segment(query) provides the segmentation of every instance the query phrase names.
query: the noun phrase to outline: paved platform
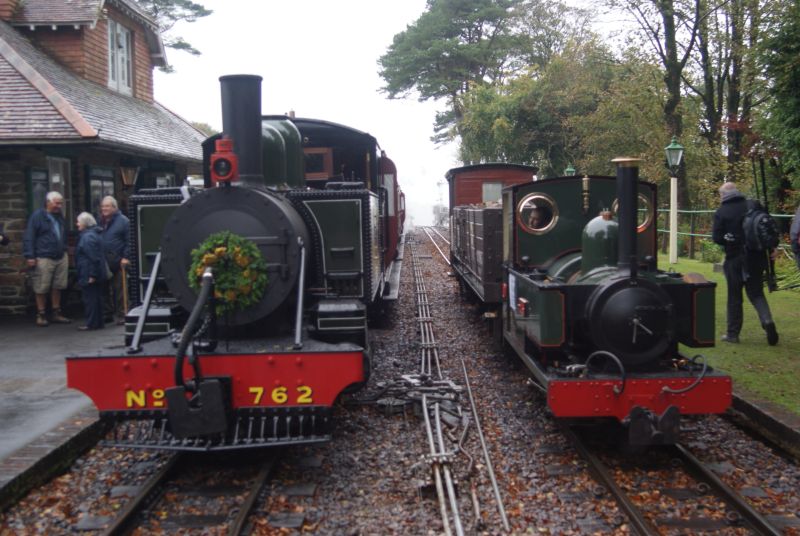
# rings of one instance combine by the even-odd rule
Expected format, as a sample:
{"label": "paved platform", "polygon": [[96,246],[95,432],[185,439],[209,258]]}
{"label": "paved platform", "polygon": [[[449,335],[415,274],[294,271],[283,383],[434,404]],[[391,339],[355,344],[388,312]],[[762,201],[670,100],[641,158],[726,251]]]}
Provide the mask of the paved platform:
{"label": "paved platform", "polygon": [[83,318],[75,318],[72,324],[52,324],[45,328],[36,327],[31,318],[1,317],[0,322],[0,462],[38,437],[50,431],[79,414],[90,415],[94,408],[87,396],[66,388],[64,356],[71,354],[76,354],[115,346],[123,349],[123,327],[109,324],[105,329],[85,332],[78,332],[76,327],[82,323]]}

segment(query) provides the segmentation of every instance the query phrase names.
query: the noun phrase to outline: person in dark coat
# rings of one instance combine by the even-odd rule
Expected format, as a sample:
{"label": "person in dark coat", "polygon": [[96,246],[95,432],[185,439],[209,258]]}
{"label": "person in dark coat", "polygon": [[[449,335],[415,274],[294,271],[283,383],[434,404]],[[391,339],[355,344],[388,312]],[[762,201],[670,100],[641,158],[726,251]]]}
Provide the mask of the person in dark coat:
{"label": "person in dark coat", "polygon": [[100,222],[102,229],[102,237],[107,260],[112,273],[112,279],[107,283],[106,300],[106,312],[116,316],[117,325],[123,324],[126,312],[124,307],[123,290],[123,284],[122,280],[125,275],[125,269],[129,263],[127,258],[129,249],[129,219],[119,211],[117,202],[113,196],[107,196],[101,200],[100,209],[101,213]]}
{"label": "person in dark coat", "polygon": [[86,324],[77,328],[81,330],[90,330],[103,328],[103,290],[106,279],[106,262],[102,243],[101,230],[97,225],[95,218],[87,212],[83,212],[77,218],[77,224],[80,236],[75,252],[75,261],[77,281],[81,289],[86,320]]}
{"label": "person in dark coat", "polygon": [[45,207],[35,210],[29,219],[23,238],[23,253],[30,271],[33,290],[37,308],[36,324],[41,327],[46,327],[49,323],[46,317],[47,298],[49,293],[53,310],[51,320],[55,323],[71,323],[70,319],[64,316],[61,311],[61,291],[67,288],[68,278],[67,229],[61,211],[64,200],[62,194],[55,190],[47,193]]}
{"label": "person in dark coat", "polygon": [[743,321],[743,306],[742,289],[746,291],[748,298],[756,310],[762,326],[766,333],[768,345],[778,344],[779,337],[763,289],[763,275],[768,263],[765,252],[748,252],[744,245],[743,219],[747,211],[747,201],[732,182],[727,182],[720,187],[721,204],[714,215],[712,238],[715,243],[724,247],[725,259],[723,267],[728,289],[727,296],[727,332],[720,338],[723,342],[738,343]]}
{"label": "person in dark coat", "polygon": [[798,205],[790,229],[790,239],[792,251],[794,252],[796,263],[800,270],[800,205]]}

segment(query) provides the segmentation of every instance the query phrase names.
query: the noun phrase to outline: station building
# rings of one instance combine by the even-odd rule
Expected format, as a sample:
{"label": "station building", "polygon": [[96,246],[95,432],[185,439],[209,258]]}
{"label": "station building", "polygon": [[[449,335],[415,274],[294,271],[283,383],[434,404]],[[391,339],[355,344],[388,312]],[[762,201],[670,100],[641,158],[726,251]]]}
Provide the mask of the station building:
{"label": "station building", "polygon": [[64,216],[70,231],[70,254],[77,240],[74,218],[83,210],[97,214],[101,198],[113,194],[125,211],[128,197],[138,189],[180,185],[188,174],[200,173],[202,164],[201,143],[205,136],[186,121],[153,100],[153,69],[167,65],[157,23],[133,0],[0,0],[0,221],[12,243],[0,247],[0,315],[23,314],[32,306],[32,295],[26,284],[25,262],[22,256],[22,239],[28,216],[43,204],[47,191],[58,190],[65,196]]}

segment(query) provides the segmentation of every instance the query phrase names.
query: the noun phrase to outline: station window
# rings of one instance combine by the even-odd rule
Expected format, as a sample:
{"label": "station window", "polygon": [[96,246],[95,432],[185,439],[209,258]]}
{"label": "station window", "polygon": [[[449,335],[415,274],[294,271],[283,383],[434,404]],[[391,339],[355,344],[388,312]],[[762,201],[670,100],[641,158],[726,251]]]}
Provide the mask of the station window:
{"label": "station window", "polygon": [[114,20],[108,19],[108,86],[113,90],[130,95],[132,94],[132,71],[133,57],[132,34],[130,30]]}
{"label": "station window", "polygon": [[155,176],[155,188],[167,188],[176,186],[176,177],[174,173],[160,173]]}
{"label": "station window", "polygon": [[558,218],[558,208],[556,202],[549,195],[539,192],[526,195],[519,203],[517,210],[517,219],[518,223],[522,229],[531,234],[540,235],[547,233],[556,225]]}
{"label": "station window", "polygon": [[[62,212],[68,229],[74,229],[73,210],[73,206],[71,196],[71,161],[65,158],[47,157],[47,164],[48,169],[47,173],[48,185],[46,193],[50,191],[57,191],[62,194],[64,201]],[[44,198],[39,199],[33,201],[40,203],[32,208],[44,207]]]}
{"label": "station window", "polygon": [[115,196],[115,192],[114,173],[113,169],[92,166],[89,169],[88,181],[89,185],[87,189],[89,198],[88,203],[88,207],[91,212],[99,217],[100,213],[100,204],[103,198],[107,196]]}

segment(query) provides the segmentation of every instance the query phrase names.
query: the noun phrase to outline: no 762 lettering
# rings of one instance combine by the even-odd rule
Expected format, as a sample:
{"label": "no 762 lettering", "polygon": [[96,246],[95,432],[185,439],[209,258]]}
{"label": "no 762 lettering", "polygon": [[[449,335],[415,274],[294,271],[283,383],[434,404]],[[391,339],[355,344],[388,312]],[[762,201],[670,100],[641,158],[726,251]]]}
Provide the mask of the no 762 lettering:
{"label": "no 762 lettering", "polygon": [[[270,389],[260,386],[253,386],[248,388],[248,392],[251,396],[250,400],[253,405],[268,405],[275,404],[279,405],[292,404],[302,405],[313,404],[313,391],[310,386],[302,385],[293,389],[283,386],[278,386]],[[161,389],[155,389],[149,392],[145,390],[128,390],[125,394],[126,408],[138,407],[143,409],[149,405],[153,407],[165,407],[165,392]]]}

